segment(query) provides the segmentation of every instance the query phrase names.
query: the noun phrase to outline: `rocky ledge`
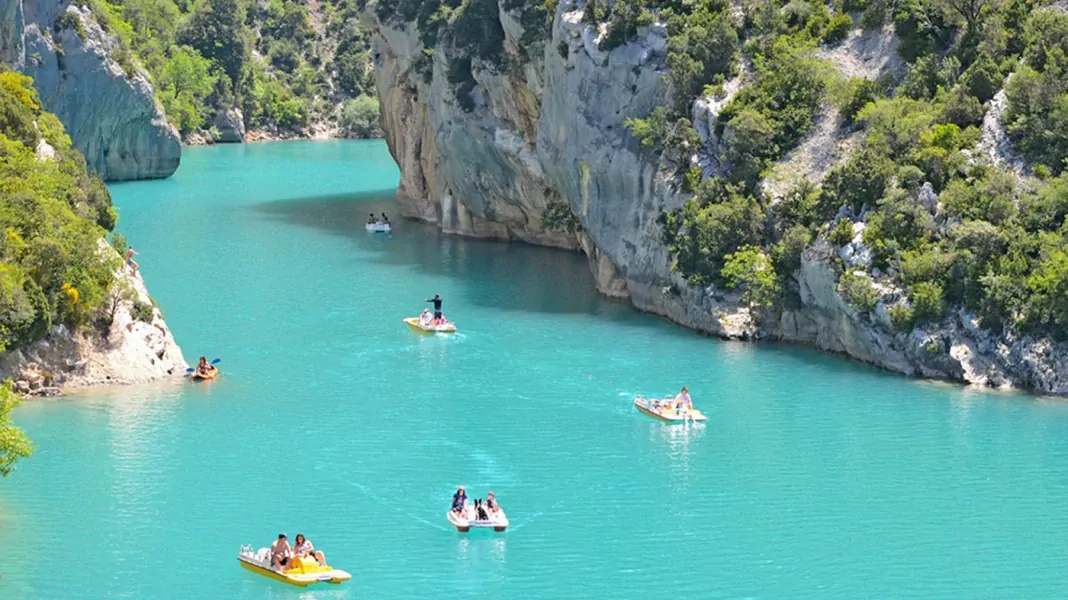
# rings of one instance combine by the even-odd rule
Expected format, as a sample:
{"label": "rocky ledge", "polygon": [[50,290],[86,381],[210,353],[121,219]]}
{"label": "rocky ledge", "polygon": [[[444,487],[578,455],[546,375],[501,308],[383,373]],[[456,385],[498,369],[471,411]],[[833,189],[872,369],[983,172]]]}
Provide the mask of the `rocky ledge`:
{"label": "rocky ledge", "polygon": [[[89,326],[75,330],[65,325],[55,325],[46,337],[26,348],[14,351],[0,357],[0,378],[14,380],[18,391],[31,395],[53,395],[64,389],[106,385],[140,384],[183,375],[188,365],[159,311],[152,303],[141,276],[131,274],[125,267],[118,275],[118,289],[126,288],[132,291],[128,297],[116,299],[113,321],[105,332]],[[135,317],[136,305],[151,306],[151,319]]]}

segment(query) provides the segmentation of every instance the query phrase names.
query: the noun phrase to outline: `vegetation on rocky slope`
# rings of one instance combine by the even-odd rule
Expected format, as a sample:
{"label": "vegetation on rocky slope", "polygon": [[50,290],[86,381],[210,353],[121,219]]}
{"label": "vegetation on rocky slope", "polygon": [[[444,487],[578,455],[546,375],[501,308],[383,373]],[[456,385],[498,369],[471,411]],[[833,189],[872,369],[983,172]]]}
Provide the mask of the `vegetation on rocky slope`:
{"label": "vegetation on rocky slope", "polygon": [[[359,0],[325,0],[315,4],[302,0],[113,0],[75,0],[88,6],[102,27],[121,41],[117,58],[129,72],[137,61],[146,69],[168,118],[183,135],[210,129],[218,112],[240,107],[247,127],[297,132],[315,123],[341,126],[342,132],[362,137],[377,133],[377,118],[368,124],[365,119],[367,102],[375,102],[369,53],[369,36],[359,22]],[[69,20],[59,20],[57,27],[70,26]],[[342,108],[351,102],[356,108]],[[344,118],[358,114],[360,119]]]}
{"label": "vegetation on rocky slope", "polygon": [[[679,85],[679,64],[689,73],[706,71],[707,60],[677,55],[685,46],[670,41],[668,63],[674,96],[647,119],[631,119],[628,124],[641,144],[656,151],[683,191],[696,192],[682,209],[662,215],[664,238],[676,259],[675,266],[693,285],[715,284],[739,290],[752,305],[776,308],[797,303],[795,277],[803,248],[821,238],[842,249],[840,294],[861,313],[872,313],[883,302],[898,330],[941,319],[958,306],[980,316],[983,327],[1068,338],[1068,176],[1059,176],[1068,157],[1068,78],[1068,15],[1015,0],[913,0],[890,7],[878,0],[835,5],[835,12],[862,11],[861,22],[867,29],[893,25],[908,69],[902,80],[846,80],[813,57],[816,45],[846,36],[830,27],[846,27],[819,2],[743,2],[744,20],[731,20],[728,6],[709,1],[681,3],[621,0],[591,18],[631,31],[619,15],[640,15],[641,22],[666,21],[673,40],[689,27],[716,22],[731,23],[756,74],[719,115],[719,132],[727,143],[726,170],[701,182],[688,121],[695,85]],[[853,155],[818,182],[801,181],[783,198],[768,197],[758,185],[770,166],[800,142],[821,110],[835,104],[843,130],[860,129],[862,141]],[[1038,179],[1021,177],[993,163],[976,148],[984,116],[1009,73],[1005,119],[1015,150],[1029,160]],[[713,87],[733,68],[715,60],[720,77],[704,80]]]}

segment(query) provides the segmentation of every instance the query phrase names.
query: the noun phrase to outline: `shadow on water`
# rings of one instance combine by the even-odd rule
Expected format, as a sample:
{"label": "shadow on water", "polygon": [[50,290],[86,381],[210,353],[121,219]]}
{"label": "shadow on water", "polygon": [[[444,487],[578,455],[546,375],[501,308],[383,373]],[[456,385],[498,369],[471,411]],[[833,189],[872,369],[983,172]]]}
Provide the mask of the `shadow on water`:
{"label": "shadow on water", "polygon": [[[260,214],[281,222],[315,229],[344,239],[382,264],[416,269],[430,276],[446,276],[464,284],[465,299],[478,306],[529,312],[590,314],[627,321],[634,325],[649,324],[650,320],[635,318],[637,313],[626,304],[606,299],[596,291],[585,256],[578,253],[526,245],[483,241],[443,234],[435,225],[397,218],[399,211],[392,191],[339,196],[285,200],[258,204],[250,208]],[[394,231],[391,236],[368,233],[364,227],[369,212],[393,214]]]}

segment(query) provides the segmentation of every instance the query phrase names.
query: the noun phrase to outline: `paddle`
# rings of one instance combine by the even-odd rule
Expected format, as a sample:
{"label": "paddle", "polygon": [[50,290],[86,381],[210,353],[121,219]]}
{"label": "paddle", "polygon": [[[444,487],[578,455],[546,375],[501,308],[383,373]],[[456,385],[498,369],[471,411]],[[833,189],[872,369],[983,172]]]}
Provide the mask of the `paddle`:
{"label": "paddle", "polygon": [[[221,362],[221,358],[216,358],[209,364],[213,366],[218,364]],[[186,373],[191,373],[195,372],[196,369],[192,367],[186,369]]]}

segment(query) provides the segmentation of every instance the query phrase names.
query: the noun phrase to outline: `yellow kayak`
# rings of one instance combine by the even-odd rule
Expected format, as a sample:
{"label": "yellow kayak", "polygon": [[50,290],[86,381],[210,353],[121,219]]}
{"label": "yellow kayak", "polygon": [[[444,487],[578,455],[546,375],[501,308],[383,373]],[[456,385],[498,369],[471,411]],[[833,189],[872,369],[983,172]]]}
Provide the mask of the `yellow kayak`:
{"label": "yellow kayak", "polygon": [[635,406],[641,413],[659,420],[670,422],[683,422],[691,420],[691,415],[693,421],[698,422],[706,421],[707,417],[698,410],[678,411],[673,407],[673,399],[655,400],[648,400],[641,397],[636,397],[633,402]]}
{"label": "yellow kayak", "polygon": [[238,559],[242,567],[246,569],[282,582],[301,587],[322,582],[336,584],[351,579],[351,575],[347,572],[324,565],[319,565],[315,559],[309,557],[295,558],[290,561],[291,568],[281,572],[274,569],[271,562],[270,548],[262,548],[257,551],[253,551],[251,546],[243,546],[239,552]]}
{"label": "yellow kayak", "polygon": [[425,326],[420,324],[418,318],[405,318],[403,320],[408,326],[417,331],[424,333],[455,333],[457,329],[454,323],[448,322],[444,324],[435,326],[433,325],[429,325]]}
{"label": "yellow kayak", "polygon": [[212,380],[216,379],[219,373],[219,369],[216,367],[212,367],[207,373],[203,374],[195,372],[189,376],[195,381],[203,381]]}

